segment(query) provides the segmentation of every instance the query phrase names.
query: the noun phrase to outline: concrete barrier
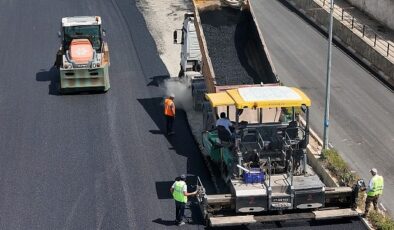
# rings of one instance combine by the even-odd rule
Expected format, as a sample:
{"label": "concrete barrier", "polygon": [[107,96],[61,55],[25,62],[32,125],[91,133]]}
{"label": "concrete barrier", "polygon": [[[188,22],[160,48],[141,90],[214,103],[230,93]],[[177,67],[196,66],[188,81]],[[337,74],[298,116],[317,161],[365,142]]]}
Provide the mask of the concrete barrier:
{"label": "concrete barrier", "polygon": [[324,168],[323,164],[320,159],[320,154],[316,153],[313,149],[312,147],[308,146],[307,151],[308,162],[309,164],[327,187],[337,187],[339,186],[336,179],[332,176],[326,168]]}
{"label": "concrete barrier", "polygon": [[394,6],[394,1],[390,0],[373,0],[375,1],[367,0],[345,0],[355,6],[359,9],[366,13],[370,16],[376,19],[384,24],[394,30],[394,14],[393,10]]}

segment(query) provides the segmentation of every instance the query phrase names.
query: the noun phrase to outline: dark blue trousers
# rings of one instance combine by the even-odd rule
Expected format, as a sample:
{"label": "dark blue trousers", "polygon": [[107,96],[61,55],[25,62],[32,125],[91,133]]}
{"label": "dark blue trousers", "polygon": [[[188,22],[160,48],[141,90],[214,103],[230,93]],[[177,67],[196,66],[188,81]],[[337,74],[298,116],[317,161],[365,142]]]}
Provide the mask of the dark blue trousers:
{"label": "dark blue trousers", "polygon": [[177,223],[179,223],[183,220],[184,216],[185,209],[186,203],[175,201],[176,209],[176,219]]}

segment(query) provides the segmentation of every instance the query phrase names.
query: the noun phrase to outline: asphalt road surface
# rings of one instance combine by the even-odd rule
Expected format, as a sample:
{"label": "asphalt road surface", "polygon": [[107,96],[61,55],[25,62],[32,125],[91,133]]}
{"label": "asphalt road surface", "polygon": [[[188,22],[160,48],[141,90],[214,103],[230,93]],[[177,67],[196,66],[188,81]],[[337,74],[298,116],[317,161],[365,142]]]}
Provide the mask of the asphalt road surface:
{"label": "asphalt road surface", "polygon": [[[184,111],[178,111],[175,126],[176,135],[168,139],[162,134],[164,125],[161,104],[163,93],[157,85],[168,74],[157,53],[155,45],[133,0],[43,0],[38,1],[6,0],[0,2],[0,79],[0,229],[6,230],[33,229],[173,229],[174,205],[167,191],[174,178],[182,173],[200,175],[209,192],[213,192],[211,181],[187,125]],[[101,15],[107,34],[111,57],[110,78],[112,87],[108,93],[59,96],[56,91],[58,72],[51,67],[60,43],[57,34],[62,16]],[[333,222],[306,223],[294,229],[334,229]],[[198,211],[188,212],[195,224],[185,226],[184,229],[203,229]],[[360,226],[360,221],[347,221],[339,225],[340,229]]]}
{"label": "asphalt road surface", "polygon": [[[0,153],[0,229],[164,229],[174,218],[174,204],[168,192],[174,178],[182,173],[195,174],[201,176],[209,190],[211,186],[208,174],[187,125],[185,114],[179,110],[175,126],[176,135],[169,140],[162,134],[164,123],[161,104],[163,93],[154,84],[168,74],[157,53],[155,45],[134,2],[129,0],[116,1],[92,0],[83,1],[75,0],[45,0],[32,2],[20,1],[0,1],[0,28],[1,32],[0,73],[2,83],[0,87]],[[60,43],[57,34],[60,28],[61,16],[100,15],[107,33],[112,64],[110,70],[111,90],[106,94],[57,96],[55,88],[58,73],[51,68]]]}
{"label": "asphalt road surface", "polygon": [[[393,213],[394,209],[394,201],[389,194],[394,194],[394,157],[393,153],[394,139],[394,98],[393,93],[350,57],[337,47],[333,47],[332,64],[330,122],[330,142],[341,154],[354,170],[368,181],[370,177],[369,170],[375,166],[385,179],[385,185],[383,199],[384,206]],[[286,85],[300,87],[312,98],[311,126],[322,138],[325,98],[326,66],[328,42],[326,38],[296,14],[287,8],[281,2],[287,1],[251,0],[256,17],[279,77]]]}

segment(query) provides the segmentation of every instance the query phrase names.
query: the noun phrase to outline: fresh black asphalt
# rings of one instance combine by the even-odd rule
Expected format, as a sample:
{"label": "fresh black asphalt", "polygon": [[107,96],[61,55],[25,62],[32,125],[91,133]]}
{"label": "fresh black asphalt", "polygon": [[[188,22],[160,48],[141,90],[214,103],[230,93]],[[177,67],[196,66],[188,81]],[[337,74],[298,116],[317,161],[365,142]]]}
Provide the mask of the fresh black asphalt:
{"label": "fresh black asphalt", "polygon": [[[168,75],[166,68],[158,56],[154,42],[134,1],[124,0],[110,1],[46,0],[33,2],[19,1],[2,1],[0,9],[1,50],[0,55],[0,74],[2,82],[0,96],[0,128],[1,132],[0,143],[0,229],[162,229],[172,224],[174,217],[174,205],[168,191],[174,178],[183,173],[199,175],[207,186],[208,191],[212,193],[212,185],[206,169],[186,123],[185,112],[178,111],[175,126],[176,135],[170,138],[163,136],[164,122],[161,103],[163,92],[157,87],[148,85],[157,76]],[[87,94],[59,96],[56,91],[57,71],[51,67],[60,44],[57,34],[60,28],[61,17],[76,15],[101,15],[110,49],[111,63],[110,71],[111,89],[107,94]]]}
{"label": "fresh black asphalt", "polygon": [[[161,104],[163,93],[161,89],[152,84],[157,78],[168,74],[157,53],[155,45],[133,0],[45,0],[35,1],[8,0],[0,2],[0,29],[1,33],[0,52],[0,131],[0,229],[10,230],[77,229],[177,229],[172,222],[174,218],[174,205],[167,191],[174,178],[182,173],[200,175],[209,192],[213,193],[212,183],[188,128],[184,111],[178,111],[175,124],[176,135],[167,139],[163,134],[164,121]],[[111,58],[110,76],[111,88],[107,94],[85,94],[61,96],[56,93],[57,72],[52,66],[60,42],[56,32],[60,29],[61,16],[100,15],[107,33]],[[203,229],[198,213],[194,210],[193,217],[195,224],[184,226],[183,229]],[[299,227],[295,229],[333,229],[332,224],[322,223],[318,226],[307,222],[308,227]],[[344,226],[359,226],[358,222],[345,222]]]}

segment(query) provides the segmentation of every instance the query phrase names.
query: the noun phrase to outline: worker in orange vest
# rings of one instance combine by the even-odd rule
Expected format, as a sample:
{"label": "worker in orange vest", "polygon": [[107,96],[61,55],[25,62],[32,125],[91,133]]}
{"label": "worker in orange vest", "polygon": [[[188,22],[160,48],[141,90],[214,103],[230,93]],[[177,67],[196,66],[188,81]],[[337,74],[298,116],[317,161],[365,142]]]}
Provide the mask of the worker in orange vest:
{"label": "worker in orange vest", "polygon": [[173,125],[175,117],[175,112],[176,110],[174,102],[174,94],[172,94],[167,98],[165,99],[164,106],[164,113],[166,121],[166,134],[168,135],[172,135],[174,134],[173,129]]}

